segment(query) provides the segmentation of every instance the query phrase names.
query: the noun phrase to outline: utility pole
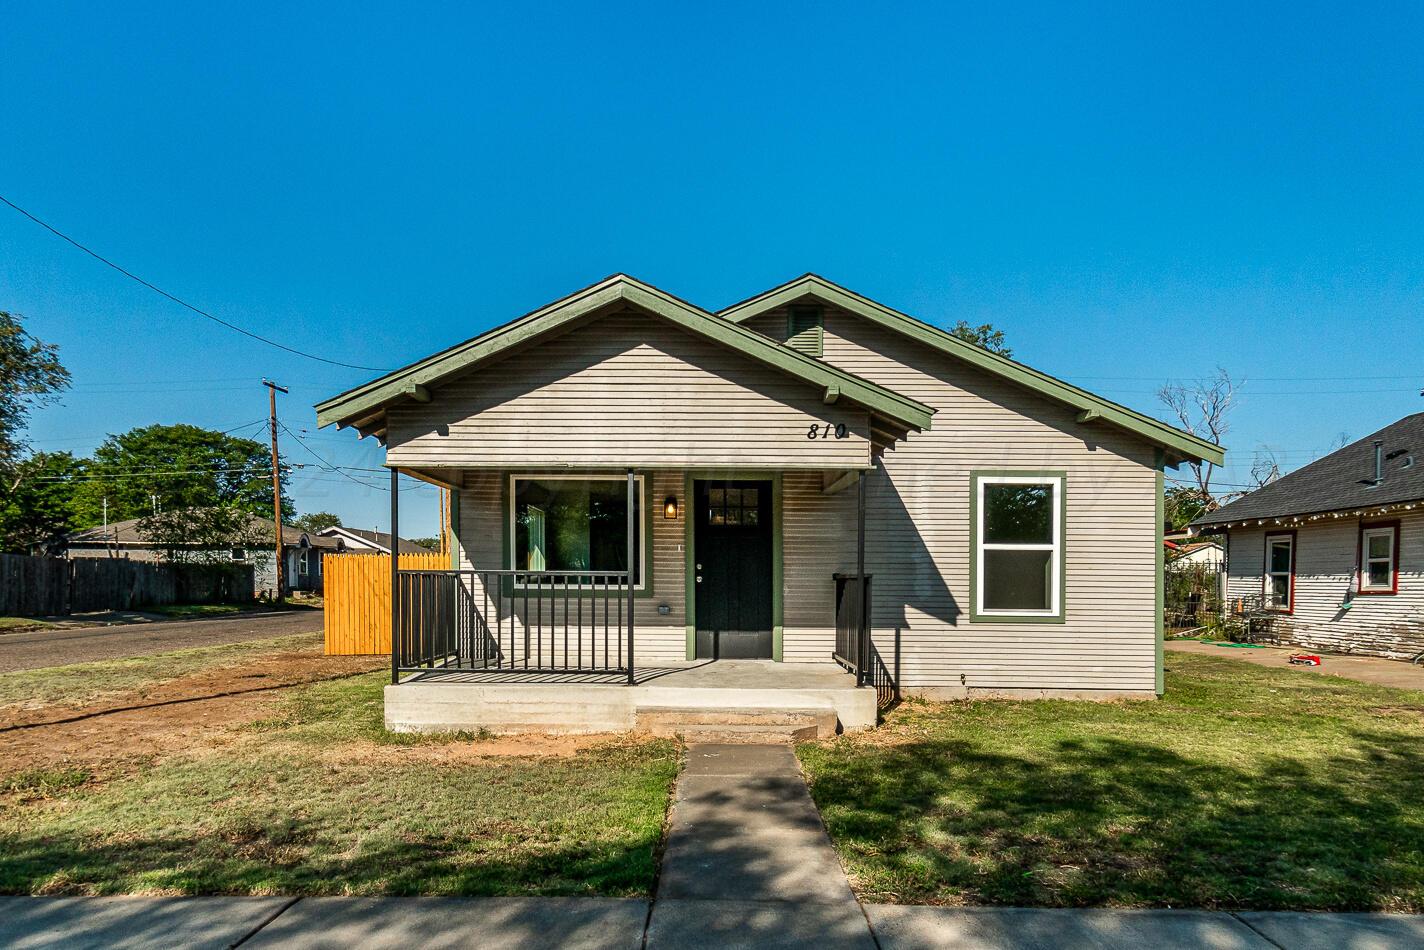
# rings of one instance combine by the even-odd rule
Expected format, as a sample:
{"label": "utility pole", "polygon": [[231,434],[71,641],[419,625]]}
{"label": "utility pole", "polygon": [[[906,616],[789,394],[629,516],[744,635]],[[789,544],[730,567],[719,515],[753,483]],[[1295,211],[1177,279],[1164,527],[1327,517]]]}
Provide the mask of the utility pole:
{"label": "utility pole", "polygon": [[280,602],[284,599],[284,565],[282,537],[281,495],[278,441],[278,427],[275,396],[279,391],[286,394],[290,391],[286,388],[264,378],[263,383],[269,390],[270,431],[274,501],[273,515],[274,523],[275,599]]}

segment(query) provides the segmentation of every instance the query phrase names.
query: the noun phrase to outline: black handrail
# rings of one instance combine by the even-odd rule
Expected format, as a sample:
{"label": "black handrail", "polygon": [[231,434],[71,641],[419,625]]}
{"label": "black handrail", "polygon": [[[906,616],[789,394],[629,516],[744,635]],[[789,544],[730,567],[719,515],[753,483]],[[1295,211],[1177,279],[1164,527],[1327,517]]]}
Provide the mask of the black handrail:
{"label": "black handrail", "polygon": [[583,674],[625,674],[632,683],[633,624],[624,617],[625,599],[631,615],[632,578],[628,571],[555,571],[448,569],[397,571],[397,625],[393,637],[393,669],[399,674],[481,670]]}

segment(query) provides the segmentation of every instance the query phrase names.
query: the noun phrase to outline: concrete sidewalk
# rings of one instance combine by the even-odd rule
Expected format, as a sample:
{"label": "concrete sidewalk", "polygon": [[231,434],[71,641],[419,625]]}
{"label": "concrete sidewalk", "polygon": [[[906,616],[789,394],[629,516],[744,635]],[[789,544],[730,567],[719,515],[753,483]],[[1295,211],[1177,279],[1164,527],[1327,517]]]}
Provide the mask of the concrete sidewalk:
{"label": "concrete sidewalk", "polygon": [[[584,898],[88,898],[0,897],[0,946],[22,950],[61,948],[68,950],[169,950],[173,948],[257,948],[398,950],[467,947],[495,950],[562,946],[584,950],[639,950],[646,934],[648,948],[802,947],[820,949],[862,939],[861,932],[817,902],[803,908],[774,902],[673,899],[648,929],[649,901]],[[865,905],[863,922],[881,950],[1091,950],[1210,948],[1214,950],[1415,950],[1424,945],[1424,917],[1380,914],[1239,913],[1163,910],[965,908]]]}

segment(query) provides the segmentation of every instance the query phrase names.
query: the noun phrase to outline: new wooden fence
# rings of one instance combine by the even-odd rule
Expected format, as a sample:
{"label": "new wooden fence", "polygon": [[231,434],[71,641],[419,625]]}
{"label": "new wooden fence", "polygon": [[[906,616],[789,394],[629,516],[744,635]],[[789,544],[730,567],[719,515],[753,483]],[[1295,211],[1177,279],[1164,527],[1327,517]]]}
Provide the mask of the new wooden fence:
{"label": "new wooden fence", "polygon": [[[390,612],[390,554],[351,554],[327,555],[323,561],[324,586],[325,652],[329,655],[389,654],[391,649]],[[437,552],[400,555],[399,567],[403,570],[441,570],[450,567],[450,555]]]}

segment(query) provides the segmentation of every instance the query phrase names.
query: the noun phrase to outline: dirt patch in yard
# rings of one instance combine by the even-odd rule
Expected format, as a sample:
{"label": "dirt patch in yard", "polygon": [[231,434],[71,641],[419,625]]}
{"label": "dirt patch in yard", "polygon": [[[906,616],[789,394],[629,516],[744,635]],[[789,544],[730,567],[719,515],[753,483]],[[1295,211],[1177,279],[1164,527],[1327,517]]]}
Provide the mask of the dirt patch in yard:
{"label": "dirt patch in yard", "polygon": [[387,662],[378,657],[326,657],[317,650],[296,650],[262,655],[246,663],[194,673],[85,706],[5,710],[0,719],[0,741],[7,752],[0,760],[0,779],[22,772],[82,769],[99,778],[172,753],[197,751],[227,744],[236,738],[232,728],[264,717],[294,686],[381,669]]}
{"label": "dirt patch in yard", "polygon": [[585,750],[625,744],[631,746],[647,743],[647,736],[602,733],[578,735],[542,735],[536,734],[497,736],[453,741],[436,745],[388,745],[369,742],[353,742],[321,752],[322,761],[345,764],[349,763],[387,765],[417,762],[446,763],[461,763],[493,758],[526,757],[560,758],[573,756]]}

